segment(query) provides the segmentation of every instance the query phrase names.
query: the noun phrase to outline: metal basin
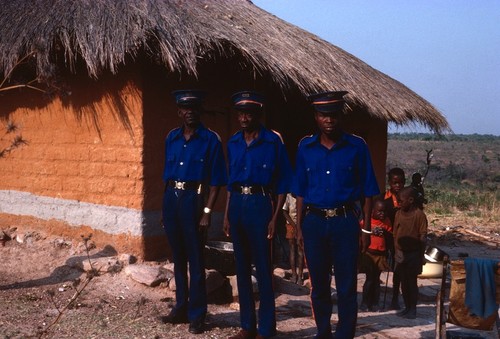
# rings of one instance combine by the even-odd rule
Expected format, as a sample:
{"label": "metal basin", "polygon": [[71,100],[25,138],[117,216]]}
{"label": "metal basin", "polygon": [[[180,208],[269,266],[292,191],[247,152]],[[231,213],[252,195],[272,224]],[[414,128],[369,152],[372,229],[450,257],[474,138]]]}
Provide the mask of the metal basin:
{"label": "metal basin", "polygon": [[210,269],[214,269],[227,276],[236,274],[235,260],[233,246],[232,242],[216,241],[207,241],[205,248],[205,264],[206,268]]}
{"label": "metal basin", "polygon": [[425,251],[424,256],[425,258],[428,262],[433,263],[442,262],[447,254],[447,253],[437,247],[427,245]]}

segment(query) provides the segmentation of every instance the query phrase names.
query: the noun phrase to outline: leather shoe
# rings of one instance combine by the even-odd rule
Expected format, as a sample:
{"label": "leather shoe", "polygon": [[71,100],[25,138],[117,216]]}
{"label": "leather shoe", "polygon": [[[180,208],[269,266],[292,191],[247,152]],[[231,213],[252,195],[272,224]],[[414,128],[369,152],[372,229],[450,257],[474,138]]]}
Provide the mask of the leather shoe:
{"label": "leather shoe", "polygon": [[175,324],[188,323],[189,321],[188,322],[187,312],[183,311],[173,308],[167,316],[163,317],[162,321],[165,323]]}
{"label": "leather shoe", "polygon": [[204,332],[204,317],[200,317],[190,322],[188,331],[193,334],[200,334]]}
{"label": "leather shoe", "polygon": [[237,335],[231,336],[227,339],[254,339],[255,337],[255,333],[242,329],[236,334]]}
{"label": "leather shoe", "polygon": [[417,315],[416,313],[416,309],[414,308],[410,308],[407,313],[401,316],[402,318],[409,319],[416,319]]}
{"label": "leather shoe", "polygon": [[407,309],[406,307],[405,309],[396,313],[397,316],[402,317],[406,315],[409,311],[408,307]]}

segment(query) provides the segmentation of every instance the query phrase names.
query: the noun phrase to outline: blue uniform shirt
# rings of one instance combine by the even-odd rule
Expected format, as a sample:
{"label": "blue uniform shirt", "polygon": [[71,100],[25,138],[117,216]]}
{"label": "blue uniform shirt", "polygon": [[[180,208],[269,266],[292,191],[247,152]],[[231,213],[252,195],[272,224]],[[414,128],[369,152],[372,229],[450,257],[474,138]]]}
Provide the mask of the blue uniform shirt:
{"label": "blue uniform shirt", "polygon": [[303,138],[299,144],[297,156],[296,174],[293,191],[296,195],[304,198],[304,204],[311,205],[318,208],[334,208],[358,201],[363,197],[369,197],[379,194],[379,190],[374,173],[368,147],[362,138],[348,134],[343,133],[339,141],[329,150],[321,144],[318,134]]}
{"label": "blue uniform shirt", "polygon": [[259,132],[258,138],[254,140],[251,144],[247,146],[242,130],[238,132],[230,138],[227,146],[229,167],[228,191],[232,190],[231,185],[235,183],[246,185],[260,185],[265,186],[272,190],[274,194],[284,194],[288,192],[293,175],[291,165],[281,137],[275,132],[267,129],[261,126]]}
{"label": "blue uniform shirt", "polygon": [[172,130],[168,135],[165,141],[165,162],[163,176],[165,183],[169,180],[186,181],[196,181],[213,186],[222,186],[226,184],[227,180],[227,173],[220,138],[216,133],[201,125],[187,142],[183,135],[183,128],[181,127]]}

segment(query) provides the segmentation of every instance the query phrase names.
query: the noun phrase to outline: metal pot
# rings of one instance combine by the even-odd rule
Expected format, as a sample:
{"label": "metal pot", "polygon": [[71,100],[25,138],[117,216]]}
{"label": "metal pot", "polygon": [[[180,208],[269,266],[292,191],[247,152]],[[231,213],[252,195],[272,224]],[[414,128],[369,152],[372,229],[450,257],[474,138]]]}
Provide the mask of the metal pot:
{"label": "metal pot", "polygon": [[427,261],[432,263],[441,262],[445,259],[443,258],[448,255],[447,253],[437,247],[427,245],[425,251],[424,256]]}
{"label": "metal pot", "polygon": [[235,275],[236,273],[235,260],[233,246],[232,242],[216,241],[207,241],[205,248],[205,263],[206,267],[210,269],[214,269],[225,275]]}

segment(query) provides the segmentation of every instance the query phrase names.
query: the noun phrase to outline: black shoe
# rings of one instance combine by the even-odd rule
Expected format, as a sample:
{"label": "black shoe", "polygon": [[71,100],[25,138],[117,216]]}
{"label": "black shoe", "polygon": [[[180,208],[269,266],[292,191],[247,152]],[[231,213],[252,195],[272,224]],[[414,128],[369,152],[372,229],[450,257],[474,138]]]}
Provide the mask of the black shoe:
{"label": "black shoe", "polygon": [[392,301],[389,309],[392,310],[400,310],[401,308],[397,299],[393,299]]}
{"label": "black shoe", "polygon": [[173,308],[168,315],[162,318],[162,321],[165,323],[175,324],[188,323],[189,321],[188,322],[187,312],[183,311]]}
{"label": "black shoe", "polygon": [[359,310],[362,312],[366,312],[368,309],[368,305],[367,307],[366,303],[362,302],[360,306],[359,305]]}
{"label": "black shoe", "polygon": [[409,311],[408,307],[407,309],[406,307],[405,309],[396,313],[397,316],[402,317],[406,315]]}
{"label": "black shoe", "polygon": [[200,317],[190,322],[188,331],[193,334],[200,334],[204,332],[204,317]]}
{"label": "black shoe", "polygon": [[409,319],[416,319],[417,315],[416,313],[416,309],[415,308],[411,308],[411,310],[410,308],[406,314],[401,316],[402,318]]}

